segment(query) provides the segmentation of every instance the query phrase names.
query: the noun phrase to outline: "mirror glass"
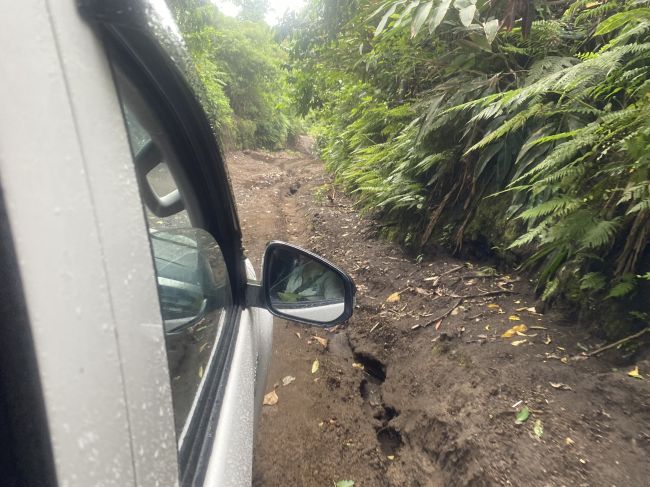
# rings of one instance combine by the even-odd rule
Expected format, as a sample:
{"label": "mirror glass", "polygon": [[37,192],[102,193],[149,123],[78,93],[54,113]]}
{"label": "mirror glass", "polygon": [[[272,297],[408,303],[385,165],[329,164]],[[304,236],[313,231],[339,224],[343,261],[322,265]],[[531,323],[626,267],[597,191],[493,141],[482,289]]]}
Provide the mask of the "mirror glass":
{"label": "mirror glass", "polygon": [[345,290],[343,277],[335,270],[321,263],[308,255],[291,248],[275,247],[271,252],[264,266],[268,266],[268,290],[272,311],[284,315],[289,319],[294,318],[311,322],[315,324],[327,324],[337,319],[343,315],[345,310]]}
{"label": "mirror glass", "polygon": [[197,229],[186,230],[160,231],[152,232],[151,237],[162,316],[166,334],[176,333],[197,323],[211,311],[222,307],[223,303],[224,290],[219,288],[228,284],[223,282],[219,286],[209,258],[218,248],[210,235]]}

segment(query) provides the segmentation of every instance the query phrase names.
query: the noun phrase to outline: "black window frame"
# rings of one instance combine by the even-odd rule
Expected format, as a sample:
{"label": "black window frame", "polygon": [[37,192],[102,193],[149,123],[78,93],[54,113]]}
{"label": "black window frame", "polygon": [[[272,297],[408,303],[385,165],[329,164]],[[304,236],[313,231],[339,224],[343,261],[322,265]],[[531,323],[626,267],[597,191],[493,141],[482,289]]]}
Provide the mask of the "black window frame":
{"label": "black window frame", "polygon": [[216,344],[215,357],[210,369],[206,371],[205,384],[192,415],[183,444],[178,453],[179,479],[182,486],[202,484],[206,474],[223,397],[234,351],[241,312],[245,306],[246,273],[245,260],[241,240],[241,233],[222,151],[217,142],[209,120],[196,96],[173,61],[151,35],[139,29],[124,25],[98,24],[97,28],[105,46],[112,67],[119,65],[120,69],[138,89],[167,131],[176,135],[172,142],[179,159],[189,163],[183,167],[197,199],[203,222],[202,228],[214,237],[223,253],[231,283],[233,305],[225,323],[222,337]]}

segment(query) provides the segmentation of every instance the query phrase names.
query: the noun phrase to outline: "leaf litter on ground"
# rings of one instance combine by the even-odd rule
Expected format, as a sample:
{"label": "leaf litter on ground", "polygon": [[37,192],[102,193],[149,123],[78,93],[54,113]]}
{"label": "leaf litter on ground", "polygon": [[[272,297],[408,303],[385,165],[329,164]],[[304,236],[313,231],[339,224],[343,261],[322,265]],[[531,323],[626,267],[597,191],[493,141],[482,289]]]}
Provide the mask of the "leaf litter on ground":
{"label": "leaf litter on ground", "polygon": [[535,307],[520,307],[522,308],[518,308],[514,311],[521,312],[525,311],[531,314],[542,316],[542,313],[537,312]]}
{"label": "leaf litter on ground", "polygon": [[544,431],[543,426],[541,419],[537,419],[534,424],[533,428],[533,432],[538,439],[541,439],[542,436]]}
{"label": "leaf litter on ground", "polygon": [[633,369],[627,373],[628,376],[639,379],[643,379],[643,376],[640,374],[638,366],[635,366],[634,369]]}
{"label": "leaf litter on ground", "polygon": [[388,297],[386,300],[387,303],[394,303],[399,302],[401,298],[400,294],[402,294],[399,292],[395,292],[388,296]]}
{"label": "leaf litter on ground", "polygon": [[283,386],[287,386],[296,380],[296,379],[294,376],[288,375],[282,379],[282,384]]}
{"label": "leaf litter on ground", "polygon": [[278,404],[277,403],[279,399],[277,394],[275,390],[272,390],[264,396],[263,403],[263,405],[274,406],[272,405]]}
{"label": "leaf litter on ground", "polygon": [[314,360],[312,364],[311,371],[312,374],[315,374],[319,369],[319,365],[320,365],[318,360]]}
{"label": "leaf litter on ground", "polygon": [[523,324],[519,324],[521,325],[516,325],[504,332],[501,336],[503,338],[510,338],[520,333],[527,331],[527,326]]}

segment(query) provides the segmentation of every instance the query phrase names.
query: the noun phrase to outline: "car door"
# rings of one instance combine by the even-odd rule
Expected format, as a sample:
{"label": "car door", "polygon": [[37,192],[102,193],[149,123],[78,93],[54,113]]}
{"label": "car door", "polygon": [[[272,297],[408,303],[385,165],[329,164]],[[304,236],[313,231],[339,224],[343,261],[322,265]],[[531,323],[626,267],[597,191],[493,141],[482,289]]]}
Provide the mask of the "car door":
{"label": "car door", "polygon": [[[90,23],[81,18],[74,2],[41,2],[30,0],[6,8],[14,23],[3,30],[2,39],[15,58],[1,60],[5,78],[1,173],[8,214],[33,340],[46,426],[40,433],[51,450],[57,482],[62,485],[250,485],[256,401],[260,405],[270,340],[270,315],[263,310],[245,308],[246,279],[253,277],[243,257],[239,229],[223,159],[207,117],[175,59],[137,22],[163,21],[156,26],[173,31],[161,12],[123,10],[116,1],[101,14],[108,3],[99,2]],[[196,283],[210,282],[209,291],[194,309],[202,288]],[[205,310],[214,316],[206,325]],[[156,149],[164,156],[155,163]],[[23,38],[26,31],[41,34]]]}
{"label": "car door", "polygon": [[[242,273],[243,254],[232,198],[221,155],[199,107],[196,111],[189,110],[187,103],[193,96],[181,78],[177,84],[166,85],[165,81],[174,77],[174,66],[160,70],[164,60],[143,49],[140,35],[116,30],[105,41],[119,94],[148,225],[158,284],[171,384],[181,483],[187,485],[250,485],[256,408],[260,407],[273,322],[266,311],[246,308],[244,289],[249,278],[254,278],[250,266]],[[209,313],[187,307],[187,282],[197,283],[194,277],[186,278],[187,270],[196,270],[196,257],[201,253],[207,264],[195,274],[207,274],[210,285],[199,291],[199,302],[208,303]],[[203,140],[191,141],[203,131],[207,135]],[[147,70],[148,66],[159,71],[154,78]]]}
{"label": "car door", "polygon": [[[156,271],[171,385],[180,481],[182,485],[247,485],[251,482],[254,432],[256,411],[260,406],[269,355],[272,321],[266,310],[246,308],[246,281],[254,276],[243,256],[239,227],[222,154],[196,93],[188,83],[180,61],[161,48],[160,39],[150,38],[150,32],[110,23],[100,26],[117,87],[147,221]],[[213,292],[204,293],[214,301],[210,313],[199,312],[200,319],[178,318],[180,279],[172,279],[176,284],[168,285],[177,268],[189,269],[178,257],[180,248],[187,250],[189,243],[193,248],[184,257],[198,250],[204,255]],[[156,20],[155,13],[147,11],[147,25]]]}
{"label": "car door", "polygon": [[17,485],[250,485],[255,424],[261,407],[271,343],[271,314],[310,325],[329,326],[348,320],[354,307],[354,283],[342,270],[311,252],[282,242],[270,242],[265,251],[262,281],[256,282],[252,267],[243,255],[240,231],[223,157],[201,95],[201,87],[166,6],[159,0],[84,0],[77,3],[28,0],[3,4],[12,21],[1,28],[3,85],[0,94],[0,216],[8,221],[1,223],[3,284],[14,287],[0,296],[0,316],[13,324],[0,335],[0,444],[14,451],[0,455],[0,471],[24,480]]}

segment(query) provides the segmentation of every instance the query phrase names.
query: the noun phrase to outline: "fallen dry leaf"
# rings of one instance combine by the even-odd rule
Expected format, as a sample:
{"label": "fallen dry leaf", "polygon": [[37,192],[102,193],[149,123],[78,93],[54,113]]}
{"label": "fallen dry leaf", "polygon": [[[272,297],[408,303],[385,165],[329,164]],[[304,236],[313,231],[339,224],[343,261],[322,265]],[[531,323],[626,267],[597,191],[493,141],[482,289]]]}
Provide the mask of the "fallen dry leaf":
{"label": "fallen dry leaf", "polygon": [[399,302],[401,298],[399,292],[394,292],[396,293],[392,293],[386,300],[387,303],[390,303]]}
{"label": "fallen dry leaf", "polygon": [[500,310],[501,308],[498,304],[494,303],[490,303],[486,306],[490,309],[495,309]]}
{"label": "fallen dry leaf", "polygon": [[501,336],[503,338],[510,338],[514,336],[518,333],[522,333],[526,331],[527,330],[527,326],[523,324],[519,324],[521,325],[516,325],[504,332]]}
{"label": "fallen dry leaf", "polygon": [[527,342],[527,339],[522,339],[524,340],[516,340],[510,343],[512,344],[510,345],[517,346],[521,345]]}
{"label": "fallen dry leaf", "polygon": [[295,335],[299,338],[297,339],[301,339],[301,334],[299,332],[295,332]]}
{"label": "fallen dry leaf", "polygon": [[289,385],[290,384],[294,381],[296,380],[296,378],[292,376],[288,375],[289,376],[285,376],[282,380],[282,385],[285,386]]}
{"label": "fallen dry leaf", "polygon": [[353,365],[351,366],[356,369],[363,370],[364,370],[364,368],[363,364],[354,362],[356,363],[351,364]]}
{"label": "fallen dry leaf", "polygon": [[574,445],[575,443],[576,442],[569,437],[566,437],[564,441],[565,445],[570,446]]}
{"label": "fallen dry leaf", "polygon": [[279,399],[274,389],[271,392],[267,393],[264,397],[263,401],[263,405],[274,406],[272,405],[278,404],[277,403]]}
{"label": "fallen dry leaf", "polygon": [[518,336],[531,337],[535,337],[538,335],[536,334],[529,334],[523,333],[519,331],[517,331],[516,334]]}
{"label": "fallen dry leaf", "polygon": [[387,459],[392,461],[393,460],[395,459],[395,456],[393,455],[387,455]]}
{"label": "fallen dry leaf", "polygon": [[627,375],[634,378],[643,379],[643,376],[639,373],[639,369],[637,365],[636,367],[627,373]]}
{"label": "fallen dry leaf", "polygon": [[521,320],[519,316],[517,315],[511,315],[507,318],[511,321],[519,321]]}
{"label": "fallen dry leaf", "polygon": [[549,345],[551,342],[552,341],[550,335],[546,335],[546,337],[543,342],[545,345]]}
{"label": "fallen dry leaf", "polygon": [[517,308],[516,311],[519,312],[525,311],[535,315],[542,315],[542,314],[537,312],[535,307],[524,307],[520,308]]}
{"label": "fallen dry leaf", "polygon": [[550,382],[549,383],[553,388],[561,390],[572,390],[572,388],[566,384],[562,383],[558,383]]}
{"label": "fallen dry leaf", "polygon": [[442,323],[442,319],[438,320],[435,324],[435,329],[436,331],[439,330],[440,327]]}
{"label": "fallen dry leaf", "polygon": [[416,287],[415,290],[416,293],[422,295],[426,296],[430,296],[431,294],[431,292],[426,291],[426,290],[419,287]]}
{"label": "fallen dry leaf", "polygon": [[312,364],[311,371],[312,374],[315,374],[319,369],[319,362],[318,360],[314,360]]}
{"label": "fallen dry leaf", "polygon": [[327,339],[316,336],[311,337],[320,343],[324,348],[327,348],[328,344],[328,340]]}

